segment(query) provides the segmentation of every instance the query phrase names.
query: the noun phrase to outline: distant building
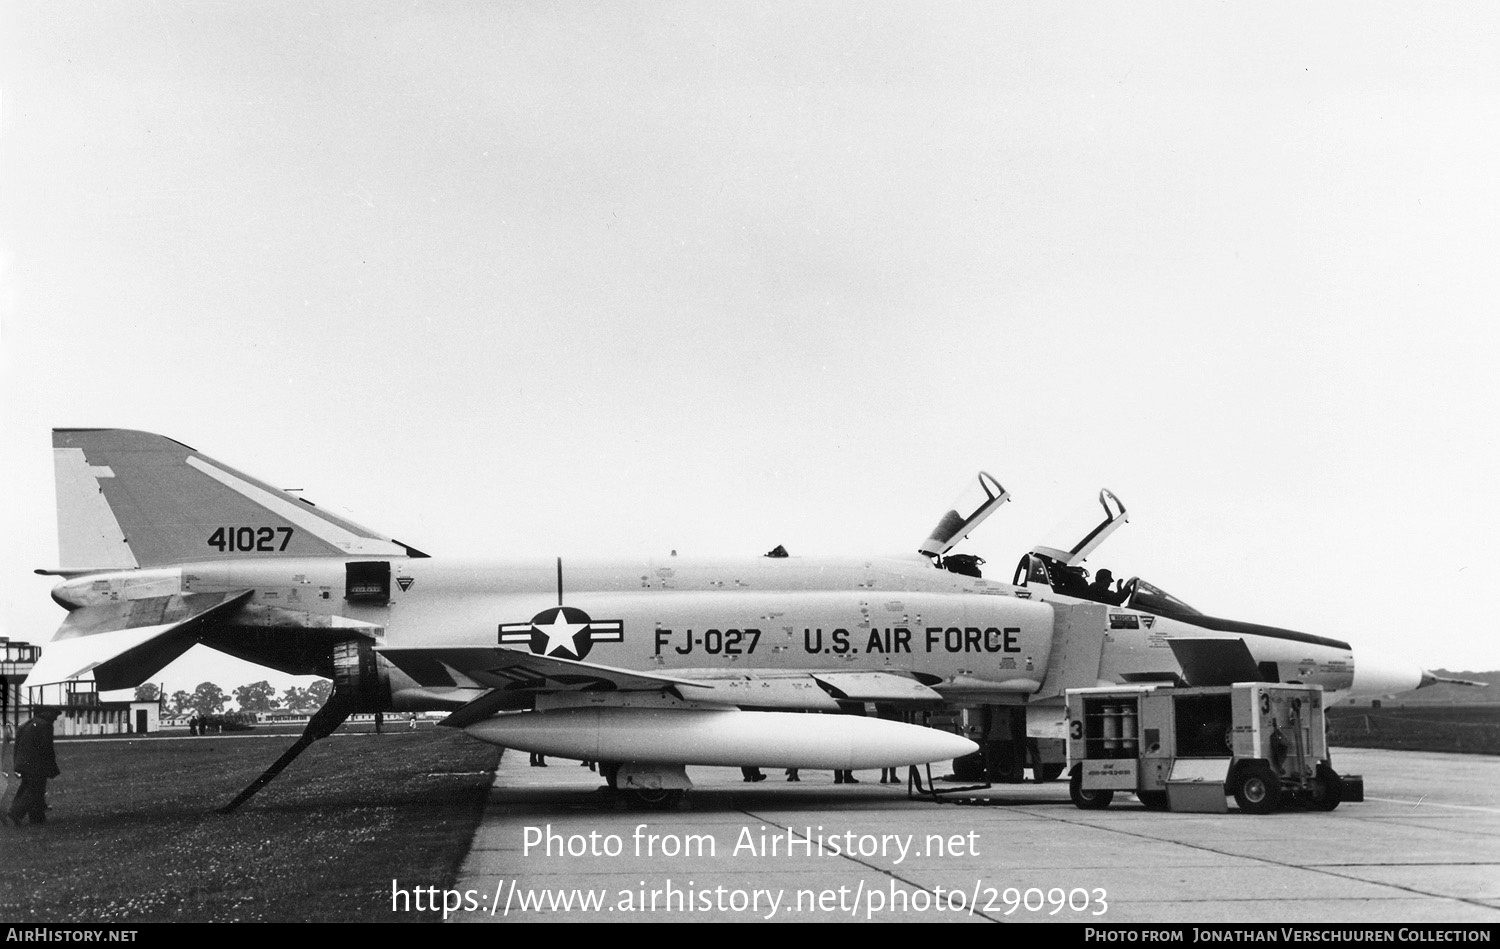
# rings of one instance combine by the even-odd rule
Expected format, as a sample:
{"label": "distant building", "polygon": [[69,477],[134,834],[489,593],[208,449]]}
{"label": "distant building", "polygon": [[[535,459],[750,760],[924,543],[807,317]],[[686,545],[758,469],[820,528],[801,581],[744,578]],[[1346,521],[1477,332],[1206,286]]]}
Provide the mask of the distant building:
{"label": "distant building", "polygon": [[41,705],[59,707],[63,710],[55,726],[57,736],[93,736],[147,734],[159,731],[161,726],[161,700],[143,701],[106,701],[101,699],[95,682],[89,678],[64,683],[28,688],[28,702],[33,706]]}
{"label": "distant building", "polygon": [[0,637],[0,722],[11,724],[13,729],[30,717],[31,707],[24,697],[21,685],[40,656],[40,648],[23,641],[13,641],[6,637]]}
{"label": "distant building", "polygon": [[63,710],[55,726],[57,736],[147,734],[160,730],[161,701],[101,701],[95,681],[87,679],[23,689],[22,684],[41,654],[41,647],[0,636],[0,719],[17,727],[29,717],[37,706],[55,706]]}

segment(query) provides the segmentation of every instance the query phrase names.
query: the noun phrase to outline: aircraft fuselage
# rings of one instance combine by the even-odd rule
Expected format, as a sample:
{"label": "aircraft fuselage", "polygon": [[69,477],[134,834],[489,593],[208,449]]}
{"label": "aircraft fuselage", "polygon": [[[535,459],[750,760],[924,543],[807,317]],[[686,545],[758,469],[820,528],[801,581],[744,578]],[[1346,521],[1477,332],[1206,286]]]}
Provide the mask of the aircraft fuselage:
{"label": "aircraft fuselage", "polygon": [[[1059,627],[1058,614],[1080,605],[1045,592],[939,570],[923,559],[752,558],[707,560],[679,557],[623,562],[547,559],[484,563],[418,558],[247,558],[88,575],[59,583],[53,597],[69,608],[175,595],[251,591],[231,625],[206,634],[208,645],[290,672],[330,674],[316,665],[325,650],[289,651],[278,638],[299,636],[319,641],[357,636],[379,649],[495,646],[663,675],[690,670],[902,672],[911,674],[946,697],[963,694],[984,701],[1019,703],[1043,688]],[[1244,638],[1258,661],[1277,663],[1283,679],[1309,682],[1340,693],[1353,683],[1354,657],[1350,650],[1293,639],[1210,631],[1175,619],[1097,605],[1105,625],[1096,680],[1114,684],[1126,676],[1170,673],[1179,668],[1166,641],[1173,637]],[[389,564],[388,575],[363,588],[348,564]]]}

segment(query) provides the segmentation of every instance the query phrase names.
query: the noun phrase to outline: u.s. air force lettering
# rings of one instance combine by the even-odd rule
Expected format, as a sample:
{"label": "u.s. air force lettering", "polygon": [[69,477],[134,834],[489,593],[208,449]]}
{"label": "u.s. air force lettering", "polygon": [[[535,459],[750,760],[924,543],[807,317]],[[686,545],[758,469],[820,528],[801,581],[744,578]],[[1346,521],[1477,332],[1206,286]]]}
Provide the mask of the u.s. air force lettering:
{"label": "u.s. air force lettering", "polygon": [[[872,628],[867,632],[842,628],[805,627],[801,632],[804,653],[840,655],[913,653],[915,647],[928,653],[1020,653],[1020,627],[929,626],[915,630],[905,627]],[[752,655],[761,639],[760,629],[710,628],[697,635],[693,629],[676,630],[658,627],[655,632],[655,655],[660,656],[668,649],[684,656],[698,649],[709,654]]]}
{"label": "u.s. air force lettering", "polygon": [[587,656],[595,642],[623,642],[623,622],[619,620],[593,620],[583,610],[558,605],[544,610],[525,623],[499,624],[498,642],[503,645],[526,644],[533,654],[581,660]]}

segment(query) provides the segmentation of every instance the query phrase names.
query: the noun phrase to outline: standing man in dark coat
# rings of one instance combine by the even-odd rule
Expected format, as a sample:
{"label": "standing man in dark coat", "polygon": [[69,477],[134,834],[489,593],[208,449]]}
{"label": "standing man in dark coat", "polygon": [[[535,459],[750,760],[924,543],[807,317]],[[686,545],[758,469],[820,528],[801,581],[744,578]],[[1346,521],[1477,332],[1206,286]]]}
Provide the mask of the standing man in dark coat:
{"label": "standing man in dark coat", "polygon": [[20,774],[21,782],[10,809],[9,818],[16,826],[20,826],[24,817],[29,815],[33,824],[44,824],[46,820],[46,782],[60,774],[56,761],[54,747],[54,724],[60,713],[58,708],[41,708],[18,731],[15,744],[15,769]]}

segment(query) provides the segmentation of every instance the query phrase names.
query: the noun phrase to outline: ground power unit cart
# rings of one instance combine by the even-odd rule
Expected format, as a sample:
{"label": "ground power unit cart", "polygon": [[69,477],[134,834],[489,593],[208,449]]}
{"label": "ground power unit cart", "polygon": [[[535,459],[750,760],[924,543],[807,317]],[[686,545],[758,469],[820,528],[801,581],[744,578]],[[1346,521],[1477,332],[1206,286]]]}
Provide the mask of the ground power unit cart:
{"label": "ground power unit cart", "polygon": [[1327,744],[1322,690],[1318,686],[1249,682],[1225,686],[1185,688],[1158,686],[1077,689],[1066,692],[1071,799],[1079,809],[1107,808],[1116,792],[1134,793],[1147,808],[1189,811],[1227,812],[1227,797],[1232,796],[1241,812],[1263,814],[1292,804],[1330,811],[1346,800],[1363,800],[1363,782],[1358,776],[1339,776],[1331,766]]}

